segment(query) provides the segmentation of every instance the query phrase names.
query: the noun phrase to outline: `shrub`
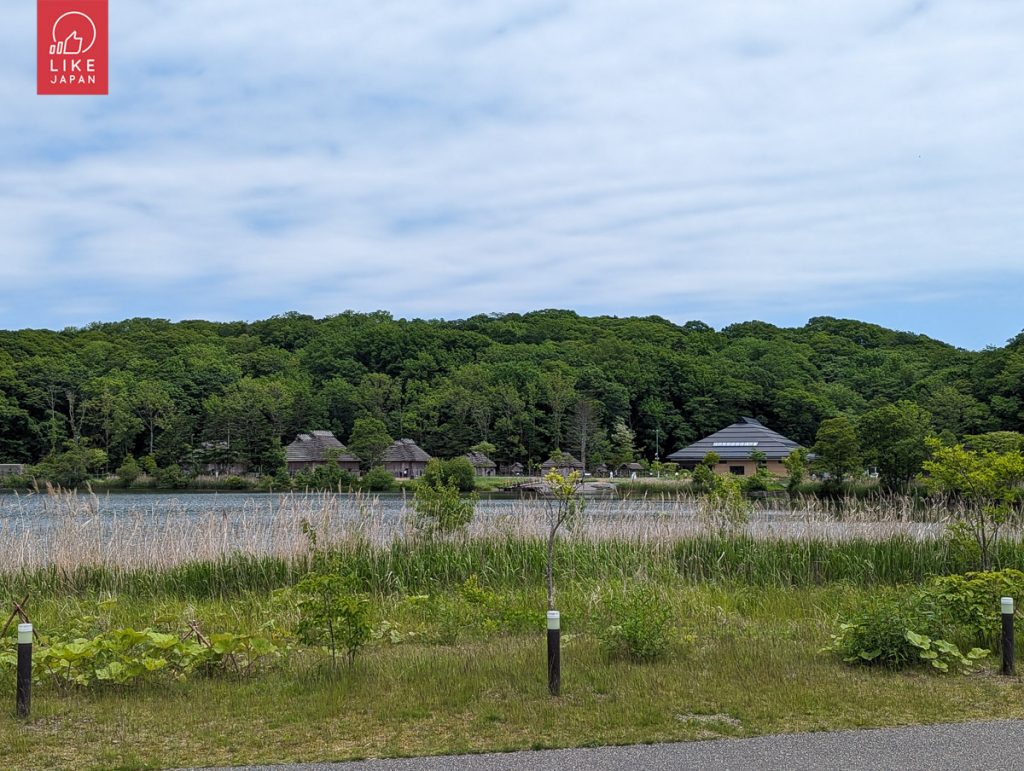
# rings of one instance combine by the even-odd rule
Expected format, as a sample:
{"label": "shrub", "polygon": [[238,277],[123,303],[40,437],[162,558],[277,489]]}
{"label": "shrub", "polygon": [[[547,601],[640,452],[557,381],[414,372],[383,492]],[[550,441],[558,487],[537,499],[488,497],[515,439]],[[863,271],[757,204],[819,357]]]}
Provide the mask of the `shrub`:
{"label": "shrub", "polygon": [[308,573],[296,586],[300,619],[297,631],[301,641],[308,645],[323,645],[331,655],[332,667],[336,666],[338,649],[344,649],[349,666],[353,664],[357,653],[369,640],[373,632],[370,617],[370,604],[365,596],[351,591],[351,583],[348,578],[337,573]]}
{"label": "shrub", "polygon": [[879,666],[891,669],[902,669],[918,661],[918,650],[906,636],[908,630],[929,634],[934,632],[933,625],[920,610],[917,596],[903,597],[885,595],[874,600],[850,620],[840,624],[839,632],[831,636],[831,643],[826,649],[839,655],[845,662]]}
{"label": "shrub", "polygon": [[158,470],[155,475],[158,487],[166,489],[176,489],[188,487],[188,478],[177,464],[173,464],[166,468]]}
{"label": "shrub", "polygon": [[366,473],[360,481],[360,487],[364,490],[375,492],[387,492],[393,490],[396,484],[395,479],[392,475],[381,466],[376,466]]}
{"label": "shrub", "polygon": [[927,587],[898,596],[886,595],[875,600],[850,620],[840,624],[839,632],[833,635],[826,649],[839,655],[845,662],[881,666],[892,669],[900,669],[916,664],[926,663],[943,672],[953,669],[966,670],[989,652],[983,647],[972,647],[965,655],[953,640],[969,645],[993,645],[999,637],[999,598],[1004,595],[1021,596],[1020,592],[1024,587],[1024,572],[1008,570],[997,573],[972,573],[934,578]]}
{"label": "shrub", "polygon": [[421,485],[437,488],[453,486],[462,492],[472,492],[475,488],[476,477],[474,468],[468,458],[458,457],[448,460],[443,460],[435,458],[429,461],[420,480]]}
{"label": "shrub", "polygon": [[447,535],[464,530],[473,519],[477,497],[462,498],[458,489],[452,484],[437,487],[422,485],[417,486],[414,499],[414,508],[416,515],[416,525],[428,536]]}
{"label": "shrub", "polygon": [[237,475],[231,475],[222,480],[221,484],[224,489],[235,490],[242,490],[249,489],[251,486],[247,480]]}
{"label": "shrub", "polygon": [[672,609],[651,585],[640,584],[606,597],[603,604],[604,627],[600,635],[600,641],[603,649],[608,657],[638,661],[651,661],[663,657],[670,648],[674,634]]}
{"label": "shrub", "polygon": [[922,598],[931,612],[967,643],[994,647],[999,640],[1001,625],[999,606],[1001,597],[1008,596],[1024,601],[1024,571],[1007,569],[993,572],[969,572],[965,574],[936,577],[931,581]]}
{"label": "shrub", "polygon": [[124,460],[116,471],[116,474],[122,486],[126,488],[130,487],[141,475],[142,471],[135,459],[129,455]]}

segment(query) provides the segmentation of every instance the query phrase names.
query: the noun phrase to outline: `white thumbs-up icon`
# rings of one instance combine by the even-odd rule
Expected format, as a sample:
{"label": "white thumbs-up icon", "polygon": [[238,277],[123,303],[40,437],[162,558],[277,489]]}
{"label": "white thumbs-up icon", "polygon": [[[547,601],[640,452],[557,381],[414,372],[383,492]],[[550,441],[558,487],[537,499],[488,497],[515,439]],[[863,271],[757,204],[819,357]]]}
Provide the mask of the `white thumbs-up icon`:
{"label": "white thumbs-up icon", "polygon": [[82,52],[83,38],[78,35],[76,31],[72,31],[64,41],[59,41],[55,47],[56,50],[50,53],[69,55],[77,55]]}
{"label": "white thumbs-up icon", "polygon": [[[52,36],[52,43],[49,48],[51,55],[79,56],[91,49],[96,39],[96,25],[89,16],[79,11],[70,11],[60,16],[53,25]],[[65,35],[69,25],[74,25],[69,34]],[[89,29],[82,26],[83,22],[87,23],[91,29],[91,36]],[[79,34],[79,29],[85,32],[85,36]]]}

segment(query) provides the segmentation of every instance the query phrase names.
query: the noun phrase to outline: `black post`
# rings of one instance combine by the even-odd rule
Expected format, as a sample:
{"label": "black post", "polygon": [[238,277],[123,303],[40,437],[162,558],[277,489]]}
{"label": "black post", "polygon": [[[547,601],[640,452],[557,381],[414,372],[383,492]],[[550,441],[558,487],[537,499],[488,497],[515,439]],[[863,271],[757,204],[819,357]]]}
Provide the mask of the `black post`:
{"label": "black post", "polygon": [[560,696],[560,615],[558,611],[547,611],[547,638],[548,672],[549,690],[552,696]]}
{"label": "black post", "polygon": [[1008,676],[1014,675],[1015,671],[1014,612],[1014,600],[1010,597],[1002,597],[1001,601],[1002,621],[1002,674]]}
{"label": "black post", "polygon": [[32,675],[32,651],[33,627],[31,623],[20,623],[18,628],[17,676],[16,685],[16,712],[19,717],[26,717],[30,714]]}

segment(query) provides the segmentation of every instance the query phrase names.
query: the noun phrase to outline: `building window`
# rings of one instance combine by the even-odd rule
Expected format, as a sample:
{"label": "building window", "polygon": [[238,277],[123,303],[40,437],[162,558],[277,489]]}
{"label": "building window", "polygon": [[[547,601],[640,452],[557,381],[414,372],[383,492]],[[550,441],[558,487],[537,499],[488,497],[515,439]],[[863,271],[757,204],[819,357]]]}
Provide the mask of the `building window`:
{"label": "building window", "polygon": [[728,468],[731,474],[741,476],[745,475],[745,467],[741,465],[732,465]]}

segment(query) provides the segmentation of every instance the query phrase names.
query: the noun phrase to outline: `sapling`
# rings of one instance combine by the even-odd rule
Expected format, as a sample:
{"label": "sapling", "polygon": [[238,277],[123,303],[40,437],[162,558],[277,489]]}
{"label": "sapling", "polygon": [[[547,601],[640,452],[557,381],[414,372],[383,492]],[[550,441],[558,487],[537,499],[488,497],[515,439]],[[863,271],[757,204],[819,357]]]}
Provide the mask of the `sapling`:
{"label": "sapling", "polygon": [[582,477],[578,471],[573,471],[565,476],[553,469],[544,478],[551,496],[551,500],[547,508],[547,522],[548,526],[546,575],[547,587],[548,610],[555,610],[554,599],[555,595],[554,580],[554,547],[558,532],[564,526],[571,529],[585,507],[585,501],[580,493],[582,485]]}

